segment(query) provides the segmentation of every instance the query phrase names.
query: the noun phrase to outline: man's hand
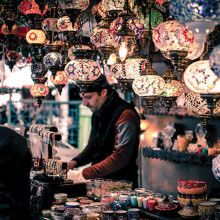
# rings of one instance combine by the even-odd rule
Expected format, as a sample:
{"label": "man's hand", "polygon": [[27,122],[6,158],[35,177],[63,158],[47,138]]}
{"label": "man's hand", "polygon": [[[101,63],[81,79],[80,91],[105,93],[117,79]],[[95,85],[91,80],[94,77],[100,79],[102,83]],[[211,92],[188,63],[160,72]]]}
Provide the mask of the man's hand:
{"label": "man's hand", "polygon": [[77,163],[77,162],[73,160],[73,161],[68,162],[67,165],[67,173],[70,169],[74,169],[76,167]]}

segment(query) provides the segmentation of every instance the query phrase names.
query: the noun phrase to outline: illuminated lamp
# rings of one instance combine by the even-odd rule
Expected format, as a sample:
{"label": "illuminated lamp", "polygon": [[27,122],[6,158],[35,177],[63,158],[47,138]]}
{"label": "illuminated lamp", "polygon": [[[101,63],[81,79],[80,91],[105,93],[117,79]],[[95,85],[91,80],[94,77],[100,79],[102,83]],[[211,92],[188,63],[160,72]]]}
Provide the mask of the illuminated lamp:
{"label": "illuminated lamp", "polygon": [[80,87],[82,91],[88,87],[91,82],[98,78],[101,74],[101,70],[98,62],[94,61],[90,59],[76,59],[78,60],[73,60],[67,63],[67,64],[65,67],[65,72],[67,76],[67,77],[76,82],[76,84]]}
{"label": "illuminated lamp", "polygon": [[169,51],[169,55],[173,61],[173,65],[177,68],[181,66],[181,64],[182,60],[186,57],[194,41],[194,37],[192,33],[186,29],[186,26],[174,20],[170,20],[172,21],[168,21],[164,22],[157,26],[153,32],[153,41],[156,46],[162,51]]}
{"label": "illuminated lamp", "polygon": [[85,45],[75,45],[68,49],[68,57],[70,60],[81,59],[92,59],[95,53],[89,46]]}
{"label": "illuminated lamp", "polygon": [[40,108],[42,102],[44,99],[49,93],[49,91],[48,87],[43,84],[37,84],[33,85],[30,89],[30,92],[33,97],[34,97],[37,102]]}
{"label": "illuminated lamp", "polygon": [[58,90],[59,94],[61,95],[62,90],[65,85],[68,81],[68,78],[65,72],[66,71],[57,71],[55,76],[54,78],[51,74],[50,79],[51,81],[55,86]]}
{"label": "illuminated lamp", "polygon": [[153,70],[152,65],[147,59],[147,62],[144,70],[141,72],[140,76],[135,77],[134,81],[133,79],[132,87],[134,91],[137,95],[141,96],[143,100],[143,105],[147,107],[149,111],[151,111],[156,100],[158,100],[158,99],[160,95],[163,91],[165,86],[165,83],[162,77],[161,77]]}
{"label": "illuminated lamp", "polygon": [[10,70],[12,71],[13,68],[17,61],[18,61],[19,57],[18,53],[15,51],[6,51],[4,54],[4,60],[6,65],[9,66]]}
{"label": "illuminated lamp", "polygon": [[49,52],[51,53],[47,53],[43,58],[43,62],[51,72],[53,76],[54,78],[56,74],[56,73],[60,68],[62,65],[62,55],[60,53],[56,52]]}
{"label": "illuminated lamp", "polygon": [[26,39],[28,43],[33,44],[44,44],[46,40],[46,36],[44,32],[41,30],[33,29],[29,31],[26,35]]}
{"label": "illuminated lamp", "polygon": [[31,77],[35,85],[36,84],[43,84],[47,81],[47,77],[45,77],[46,74],[48,70],[46,66],[46,65],[41,62],[34,62],[31,66],[31,73],[32,71]]}
{"label": "illuminated lamp", "polygon": [[98,5],[98,11],[99,15],[103,18],[106,17],[107,13],[107,9],[104,7],[103,6],[102,1],[100,1]]}
{"label": "illuminated lamp", "polygon": [[27,66],[27,60],[25,56],[23,56],[22,52],[19,52],[18,55],[19,55],[19,59],[17,61],[15,65],[16,65],[16,68],[17,66],[20,70],[26,66]]}
{"label": "illuminated lamp", "polygon": [[167,71],[162,77],[163,78],[165,82],[165,86],[163,91],[161,95],[160,94],[163,103],[165,104],[169,111],[173,104],[177,99],[183,92],[184,90],[183,86],[180,81],[177,80],[177,76],[172,72],[172,69],[169,64]]}
{"label": "illuminated lamp", "polygon": [[219,45],[213,49],[211,53],[209,58],[210,64],[210,66],[212,70],[216,75],[219,79],[220,77],[220,45]]}
{"label": "illuminated lamp", "polygon": [[90,39],[91,43],[95,46],[100,53],[102,58],[105,62],[114,51],[114,48],[116,48],[120,45],[119,44],[113,35],[110,34],[110,30],[109,29],[110,27],[108,17],[105,17],[107,18],[102,19],[100,23],[98,24],[96,28],[93,29],[91,35],[90,34]]}
{"label": "illuminated lamp", "polygon": [[169,7],[170,15],[174,16],[175,20],[177,20],[185,24],[188,30],[192,31],[196,41],[200,46],[204,44],[206,40],[207,34],[211,33],[218,22],[220,18],[219,4],[219,0],[172,0]]}
{"label": "illuminated lamp", "polygon": [[220,80],[210,68],[210,65],[209,60],[202,60],[193,63],[189,65],[184,73],[184,80],[187,87],[194,92],[199,93],[201,97],[202,98],[207,100],[207,105],[211,112],[211,114],[213,113],[213,109],[216,107],[216,103],[220,97]]}

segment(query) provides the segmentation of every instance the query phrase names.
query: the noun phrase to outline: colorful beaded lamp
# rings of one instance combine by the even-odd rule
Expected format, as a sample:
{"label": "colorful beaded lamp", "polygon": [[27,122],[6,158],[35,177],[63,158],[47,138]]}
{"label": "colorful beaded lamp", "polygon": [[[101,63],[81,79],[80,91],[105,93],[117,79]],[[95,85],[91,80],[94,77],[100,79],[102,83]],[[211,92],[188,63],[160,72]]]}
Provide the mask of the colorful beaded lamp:
{"label": "colorful beaded lamp", "polygon": [[61,95],[62,90],[65,85],[68,81],[68,78],[65,72],[66,71],[57,71],[55,76],[54,78],[51,74],[50,79],[51,81],[55,86],[58,90],[59,94]]}
{"label": "colorful beaded lamp", "polygon": [[4,54],[4,58],[5,64],[9,66],[10,70],[12,71],[13,68],[17,61],[18,61],[19,57],[18,53],[15,51],[6,51]]}
{"label": "colorful beaded lamp", "polygon": [[65,72],[67,76],[67,77],[76,82],[76,83],[80,88],[83,91],[91,82],[98,78],[101,74],[101,70],[98,62],[94,61],[90,59],[76,59],[78,60],[73,60],[68,63],[67,64],[65,67]]}
{"label": "colorful beaded lamp", "polygon": [[70,47],[68,50],[68,57],[70,60],[81,59],[92,59],[94,55],[95,52],[88,46],[86,45],[77,45]]}
{"label": "colorful beaded lamp", "polygon": [[33,44],[44,44],[46,41],[46,36],[44,32],[41,30],[33,29],[29,31],[26,35],[26,39],[28,43]]}
{"label": "colorful beaded lamp", "polygon": [[43,84],[47,81],[47,77],[45,77],[46,74],[48,70],[46,66],[46,65],[41,62],[33,62],[31,66],[31,73],[32,71],[31,77],[35,85],[36,84]]}
{"label": "colorful beaded lamp", "polygon": [[43,84],[36,84],[32,86],[30,90],[31,95],[34,97],[37,102],[39,106],[40,107],[43,100],[44,100],[45,96],[47,96],[49,94],[49,90],[48,87]]}

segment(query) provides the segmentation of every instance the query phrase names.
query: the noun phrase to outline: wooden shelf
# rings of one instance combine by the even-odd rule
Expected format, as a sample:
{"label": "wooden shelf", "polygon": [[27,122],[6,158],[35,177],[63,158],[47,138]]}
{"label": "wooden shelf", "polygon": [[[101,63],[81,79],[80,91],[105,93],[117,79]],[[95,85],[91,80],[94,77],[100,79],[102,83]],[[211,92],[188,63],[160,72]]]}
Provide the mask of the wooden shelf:
{"label": "wooden shelf", "polygon": [[212,164],[212,159],[215,157],[202,154],[194,153],[196,154],[185,152],[175,151],[159,150],[154,150],[153,148],[149,147],[144,147],[143,150],[143,154],[145,157],[161,159],[161,160],[165,160],[172,161],[177,163],[181,163],[194,164],[205,166],[211,166]]}

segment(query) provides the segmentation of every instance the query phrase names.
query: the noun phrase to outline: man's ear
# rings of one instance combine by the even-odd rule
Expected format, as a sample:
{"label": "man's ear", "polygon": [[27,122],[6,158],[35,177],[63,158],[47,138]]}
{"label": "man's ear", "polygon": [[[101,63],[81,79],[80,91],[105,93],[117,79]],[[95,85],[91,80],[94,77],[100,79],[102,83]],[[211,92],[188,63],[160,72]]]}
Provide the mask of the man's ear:
{"label": "man's ear", "polygon": [[101,91],[102,96],[105,96],[103,97],[107,96],[107,89],[106,88]]}

